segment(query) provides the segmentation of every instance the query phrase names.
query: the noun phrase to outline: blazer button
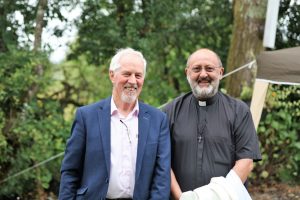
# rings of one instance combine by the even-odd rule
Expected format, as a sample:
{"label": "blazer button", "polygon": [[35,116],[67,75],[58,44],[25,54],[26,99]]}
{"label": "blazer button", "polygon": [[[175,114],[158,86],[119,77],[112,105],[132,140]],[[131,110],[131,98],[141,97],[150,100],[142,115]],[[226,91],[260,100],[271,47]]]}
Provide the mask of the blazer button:
{"label": "blazer button", "polygon": [[107,177],[105,180],[106,183],[109,183],[109,179]]}

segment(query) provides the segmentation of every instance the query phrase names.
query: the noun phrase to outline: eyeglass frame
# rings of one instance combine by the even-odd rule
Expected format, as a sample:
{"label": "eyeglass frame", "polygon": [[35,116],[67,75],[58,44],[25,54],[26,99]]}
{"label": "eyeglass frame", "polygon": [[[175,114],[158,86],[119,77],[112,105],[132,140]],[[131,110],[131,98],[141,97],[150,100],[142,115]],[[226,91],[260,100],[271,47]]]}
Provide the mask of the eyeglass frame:
{"label": "eyeglass frame", "polygon": [[132,143],[130,135],[130,131],[126,123],[124,122],[120,119],[120,122],[126,127],[126,131],[130,145]]}
{"label": "eyeglass frame", "polygon": [[214,66],[208,65],[204,66],[198,65],[193,66],[187,67],[194,73],[199,73],[204,69],[205,72],[210,73],[214,72],[217,68],[221,68],[220,69],[222,68],[219,66]]}

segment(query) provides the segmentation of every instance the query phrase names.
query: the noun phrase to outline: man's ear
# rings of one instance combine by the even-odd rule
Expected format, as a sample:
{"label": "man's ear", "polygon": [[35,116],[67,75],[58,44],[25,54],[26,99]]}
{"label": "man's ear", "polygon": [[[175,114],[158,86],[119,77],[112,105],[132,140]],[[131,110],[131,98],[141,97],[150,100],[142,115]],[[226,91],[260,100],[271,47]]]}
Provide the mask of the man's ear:
{"label": "man's ear", "polygon": [[187,76],[188,67],[186,67],[185,70],[185,75]]}
{"label": "man's ear", "polygon": [[109,77],[112,83],[114,83],[114,78],[115,74],[113,70],[112,72],[110,69],[109,73]]}
{"label": "man's ear", "polygon": [[220,80],[223,78],[224,70],[223,66],[222,68],[221,66],[220,73]]}

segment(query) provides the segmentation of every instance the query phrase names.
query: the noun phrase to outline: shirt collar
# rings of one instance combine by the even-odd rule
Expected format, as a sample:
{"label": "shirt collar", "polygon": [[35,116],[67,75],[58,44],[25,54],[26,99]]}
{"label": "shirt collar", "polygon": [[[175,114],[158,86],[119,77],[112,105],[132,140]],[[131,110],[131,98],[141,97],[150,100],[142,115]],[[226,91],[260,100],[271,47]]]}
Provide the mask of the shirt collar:
{"label": "shirt collar", "polygon": [[[118,114],[119,114],[118,109],[116,106],[115,102],[114,101],[112,96],[111,99],[111,116]],[[128,116],[138,116],[139,110],[139,105],[138,100],[137,100],[133,109],[129,114]]]}
{"label": "shirt collar", "polygon": [[202,101],[198,100],[193,94],[195,101],[196,99],[197,104],[202,107],[204,106],[208,106],[214,104],[214,102],[216,102],[219,96],[219,92],[217,92],[214,96],[210,98],[205,101]]}

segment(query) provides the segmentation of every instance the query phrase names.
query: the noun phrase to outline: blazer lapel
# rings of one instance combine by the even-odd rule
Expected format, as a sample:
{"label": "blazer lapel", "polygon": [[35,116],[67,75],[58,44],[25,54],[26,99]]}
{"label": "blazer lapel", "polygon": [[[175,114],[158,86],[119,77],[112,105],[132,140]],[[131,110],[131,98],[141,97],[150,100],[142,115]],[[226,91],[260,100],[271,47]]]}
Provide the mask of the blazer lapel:
{"label": "blazer lapel", "polygon": [[151,117],[147,112],[147,111],[144,104],[140,103],[139,106],[140,111],[138,117],[138,146],[137,151],[136,170],[136,175],[135,179],[137,180],[139,176],[141,168],[143,157],[147,140],[149,132],[150,119]]}
{"label": "blazer lapel", "polygon": [[111,98],[106,98],[100,106],[100,108],[98,112],[98,116],[100,132],[103,148],[105,159],[106,166],[108,171],[108,174],[110,174],[110,156],[111,148],[110,125],[110,119],[111,115],[110,110],[111,112],[111,106],[110,104]]}

